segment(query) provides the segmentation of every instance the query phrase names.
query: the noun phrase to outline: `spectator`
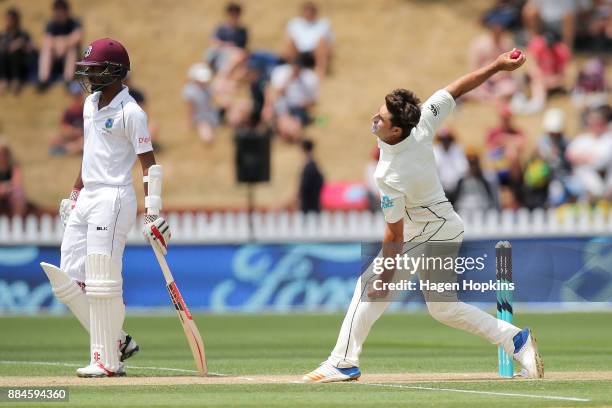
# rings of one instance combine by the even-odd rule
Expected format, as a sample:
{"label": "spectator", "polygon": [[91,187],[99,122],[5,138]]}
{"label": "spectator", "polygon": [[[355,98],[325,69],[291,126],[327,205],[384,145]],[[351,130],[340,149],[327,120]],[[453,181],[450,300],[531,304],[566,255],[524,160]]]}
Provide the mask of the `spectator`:
{"label": "spectator", "polygon": [[370,211],[375,212],[380,210],[380,194],[379,189],[375,180],[374,174],[380,157],[380,149],[377,145],[372,152],[371,159],[366,166],[364,179],[368,197],[369,207]]}
{"label": "spectator", "polygon": [[301,138],[303,128],[312,122],[311,112],[317,100],[319,87],[319,79],[311,68],[314,62],[310,54],[301,54],[290,64],[280,65],[273,70],[271,76],[271,82],[266,91],[265,103],[262,112],[262,120],[269,122],[274,118],[278,135],[287,140],[294,142]]}
{"label": "spectator", "polygon": [[[483,18],[482,23],[487,31],[474,39],[471,44],[469,51],[470,64],[472,69],[476,69],[484,66],[494,60],[501,54],[513,48],[514,43],[505,28],[509,23],[507,14],[490,12]],[[481,101],[500,100],[508,100],[516,90],[516,84],[510,72],[504,71],[498,73],[482,85],[469,94],[470,98]]]}
{"label": "spectator", "polygon": [[333,34],[330,21],[324,18],[319,18],[317,6],[312,2],[307,2],[302,5],[302,15],[291,19],[287,24],[286,35],[285,56],[287,60],[292,60],[296,58],[298,54],[305,53],[309,53],[314,56],[316,73],[322,78],[327,74],[330,62],[333,52],[332,46],[333,40]]}
{"label": "spectator", "polygon": [[560,41],[559,36],[550,30],[542,35],[539,35],[532,38],[528,45],[528,50],[533,60],[529,67],[529,80],[530,84],[531,100],[527,102],[516,98],[512,101],[515,103],[514,107],[518,112],[527,113],[534,113],[543,109],[549,94],[555,92],[565,92],[565,72],[571,57],[571,52],[567,45]]}
{"label": "spectator", "polygon": [[84,130],[83,111],[84,100],[80,84],[73,83],[68,87],[71,94],[71,102],[64,111],[61,122],[59,131],[52,137],[51,142],[50,154],[54,156],[63,155],[73,155],[82,153],[84,140],[83,137]]}
{"label": "spectator", "polygon": [[500,125],[490,130],[486,137],[486,142],[487,158],[497,175],[498,181],[501,185],[513,187],[517,194],[522,180],[522,171],[520,159],[525,147],[526,139],[523,131],[514,126],[512,122],[512,113],[506,106],[500,110]]}
{"label": "spectator", "polygon": [[236,68],[241,63],[245,61],[248,56],[246,50],[248,43],[248,31],[241,21],[242,7],[236,3],[228,3],[225,9],[226,15],[226,21],[218,26],[213,34],[211,41],[211,45],[206,52],[205,58],[214,72],[228,77]]}
{"label": "spectator", "polygon": [[497,187],[494,175],[483,172],[480,162],[479,156],[474,152],[470,152],[466,155],[468,166],[467,174],[458,181],[456,192],[455,208],[461,213],[490,210],[498,208]]}
{"label": "spectator", "polygon": [[28,72],[28,56],[33,51],[29,34],[21,28],[21,22],[20,15],[17,9],[11,7],[6,14],[6,21],[5,30],[0,33],[0,94],[7,89],[15,94],[19,93],[23,84],[27,80]]}
{"label": "spectator", "polygon": [[549,176],[550,182],[548,186],[547,197],[547,202],[554,206],[557,206],[565,202],[575,189],[573,181],[571,177],[571,164],[566,157],[566,152],[569,142],[565,134],[565,116],[562,110],[558,108],[552,108],[546,111],[543,121],[543,128],[544,132],[540,138],[538,145],[537,156],[545,163],[549,170]]}
{"label": "spectator", "polygon": [[53,17],[46,27],[41,50],[39,62],[39,79],[40,89],[43,90],[57,77],[62,75],[65,82],[72,81],[83,32],[80,22],[71,15],[69,3],[65,0],[55,0],[53,3]]}
{"label": "spectator", "polygon": [[606,67],[603,58],[592,58],[586,61],[578,73],[576,83],[572,93],[572,100],[576,106],[580,107],[591,106],[596,106],[606,102],[608,98],[608,93],[609,89],[606,79]]}
{"label": "spectator", "polygon": [[244,79],[248,71],[247,63],[248,55],[247,49],[248,41],[248,29],[241,23],[242,7],[236,3],[228,3],[225,9],[226,15],[226,21],[218,26],[213,34],[210,47],[205,51],[205,59],[215,75],[211,85],[222,113],[230,109],[238,89],[240,81]]}
{"label": "spectator", "polygon": [[523,9],[523,20],[532,37],[539,35],[547,31],[556,33],[562,40],[568,48],[572,50],[575,37],[576,27],[576,17],[578,10],[577,0],[529,0]]}
{"label": "spectator", "polygon": [[522,27],[521,12],[525,2],[525,0],[497,0],[493,6],[485,13],[485,19],[495,19],[503,23],[504,29],[514,31]]}
{"label": "spectator", "polygon": [[234,98],[226,109],[224,118],[226,123],[233,128],[253,128],[259,126],[261,122],[262,111],[265,101],[265,95],[272,70],[283,62],[278,55],[267,51],[258,51],[250,54],[247,63],[247,70],[244,79],[249,88],[250,98],[238,97],[240,98]]}
{"label": "spectator", "polygon": [[14,159],[11,150],[6,142],[0,139],[0,214],[12,216],[25,216],[27,205],[23,187],[23,181],[20,167]]}
{"label": "spectator", "polygon": [[458,181],[465,176],[468,168],[467,160],[464,152],[462,148],[456,141],[454,133],[448,128],[441,128],[436,135],[436,143],[433,149],[435,159],[442,186],[447,196],[451,202],[454,202],[456,191]]}
{"label": "spectator", "polygon": [[566,156],[572,165],[574,175],[582,188],[580,198],[590,201],[595,201],[603,197],[606,192],[606,187],[604,181],[604,176],[606,171],[610,174],[612,159],[612,135],[609,128],[607,114],[605,108],[600,108],[596,109],[592,109],[588,112],[586,120],[586,131],[575,138],[567,147]]}
{"label": "spectator", "polygon": [[[545,161],[536,153],[530,158],[526,164],[523,178],[524,186],[523,184],[522,205],[530,209],[543,207],[547,204],[549,186],[551,181],[551,169],[547,162]],[[518,208],[518,202],[516,207]]]}
{"label": "spectator", "polygon": [[612,2],[609,0],[598,0],[590,1],[587,2],[592,3],[592,7],[584,13],[581,20],[578,25],[578,29],[576,43],[576,48],[589,51],[604,52],[609,50],[612,45]]}
{"label": "spectator", "polygon": [[321,210],[320,200],[324,182],[324,178],[313,156],[314,144],[311,140],[302,140],[302,147],[305,157],[305,163],[301,175],[299,193],[300,210],[305,213],[312,212],[320,212]]}
{"label": "spectator", "polygon": [[183,87],[182,94],[183,98],[187,101],[190,126],[196,130],[201,140],[207,143],[212,143],[214,136],[213,129],[219,125],[219,113],[213,105],[213,95],[209,85],[212,77],[212,73],[209,67],[203,63],[196,63],[189,68],[188,73],[188,83]]}

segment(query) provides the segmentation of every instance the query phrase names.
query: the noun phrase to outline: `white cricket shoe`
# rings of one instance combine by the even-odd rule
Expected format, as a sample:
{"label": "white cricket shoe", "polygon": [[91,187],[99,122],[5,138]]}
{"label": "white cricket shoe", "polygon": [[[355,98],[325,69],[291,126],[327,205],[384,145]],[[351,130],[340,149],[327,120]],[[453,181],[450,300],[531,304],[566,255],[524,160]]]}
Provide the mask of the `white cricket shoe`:
{"label": "white cricket shoe", "polygon": [[332,382],[355,381],[361,376],[360,368],[355,366],[346,368],[338,368],[326,361],[323,363],[316,369],[309,373],[304,375],[302,379],[302,383],[325,383]]}
{"label": "white cricket shoe", "polygon": [[120,362],[119,369],[113,372],[107,369],[100,363],[95,363],[82,368],[77,369],[77,377],[90,378],[116,377],[126,376],[123,363]]}
{"label": "white cricket shoe", "polygon": [[514,336],[513,341],[515,346],[514,359],[522,365],[523,369],[519,375],[520,377],[527,378],[544,378],[544,366],[543,361],[538,351],[535,337],[529,328],[524,328],[518,334]]}

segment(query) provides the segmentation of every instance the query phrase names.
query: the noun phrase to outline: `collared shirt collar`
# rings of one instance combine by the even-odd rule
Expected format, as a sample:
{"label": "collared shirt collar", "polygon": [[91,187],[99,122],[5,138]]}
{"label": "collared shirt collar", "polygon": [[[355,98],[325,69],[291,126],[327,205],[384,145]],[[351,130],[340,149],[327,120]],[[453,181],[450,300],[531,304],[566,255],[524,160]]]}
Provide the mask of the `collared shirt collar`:
{"label": "collared shirt collar", "polygon": [[[117,94],[105,108],[108,107],[115,108],[119,106],[125,99],[128,94],[129,96],[129,89],[127,86],[123,85],[123,87],[121,91]],[[99,99],[101,95],[101,91],[98,91],[93,94],[93,102],[97,105],[99,101]]]}
{"label": "collared shirt collar", "polygon": [[412,130],[411,134],[399,143],[392,145],[388,144],[384,142],[378,137],[378,146],[384,151],[392,154],[396,154],[406,150],[410,147],[412,135]]}

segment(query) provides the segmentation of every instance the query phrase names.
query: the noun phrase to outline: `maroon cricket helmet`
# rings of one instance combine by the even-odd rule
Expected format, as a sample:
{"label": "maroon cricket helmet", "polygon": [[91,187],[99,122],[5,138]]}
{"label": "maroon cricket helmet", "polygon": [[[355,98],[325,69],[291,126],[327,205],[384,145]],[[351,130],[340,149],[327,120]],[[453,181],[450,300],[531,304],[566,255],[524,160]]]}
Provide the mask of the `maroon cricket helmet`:
{"label": "maroon cricket helmet", "polygon": [[122,66],[128,70],[130,69],[130,63],[129,56],[126,49],[119,41],[109,38],[103,38],[94,41],[85,49],[82,60],[77,62],[77,65],[90,66],[98,66],[108,63]]}
{"label": "maroon cricket helmet", "polygon": [[[76,63],[77,69],[75,73],[84,89],[88,92],[100,90],[105,87],[118,80],[124,79],[130,69],[130,62],[128,53],[124,46],[116,40],[109,38],[103,38],[94,41],[88,45],[84,52],[82,60]],[[92,67],[102,67],[102,69],[92,69]]]}

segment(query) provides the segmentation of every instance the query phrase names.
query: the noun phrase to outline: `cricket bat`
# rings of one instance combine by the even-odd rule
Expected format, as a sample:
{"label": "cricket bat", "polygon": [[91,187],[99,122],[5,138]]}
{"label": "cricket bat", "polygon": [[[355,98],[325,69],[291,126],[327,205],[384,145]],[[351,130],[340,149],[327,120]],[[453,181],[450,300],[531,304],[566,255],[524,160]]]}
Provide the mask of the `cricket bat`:
{"label": "cricket bat", "polygon": [[175,282],[166,260],[164,256],[153,242],[151,237],[149,237],[151,245],[164,276],[166,283],[166,287],[170,295],[171,300],[175,307],[192,353],[199,375],[202,376],[207,376],[207,367],[203,340],[188,308]]}

